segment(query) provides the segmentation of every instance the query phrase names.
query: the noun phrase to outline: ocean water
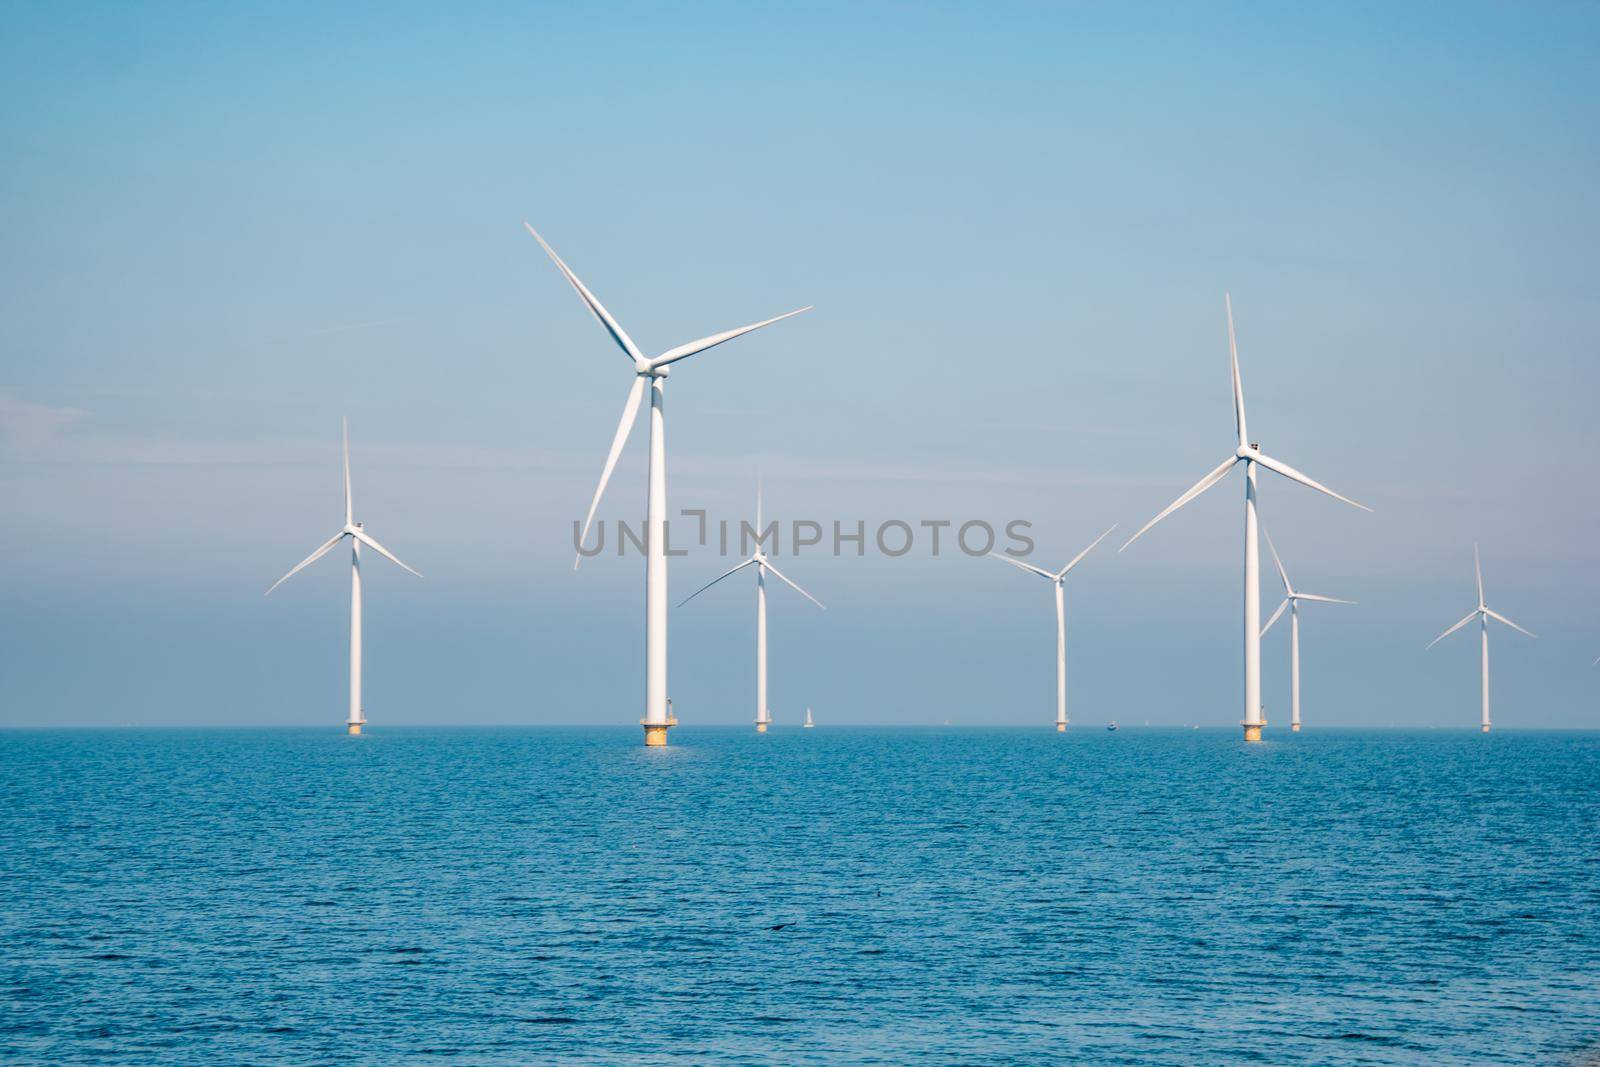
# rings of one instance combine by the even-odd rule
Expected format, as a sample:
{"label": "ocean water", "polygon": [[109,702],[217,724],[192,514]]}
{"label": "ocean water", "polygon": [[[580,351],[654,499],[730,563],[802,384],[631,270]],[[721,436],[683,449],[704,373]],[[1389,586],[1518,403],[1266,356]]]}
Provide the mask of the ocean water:
{"label": "ocean water", "polygon": [[677,729],[670,750],[645,750],[635,729],[384,729],[354,739],[329,730],[6,731],[0,741],[0,1064],[1050,1064],[1588,1064],[1600,1041],[1600,737],[1585,734],[1313,731],[1246,748],[1233,730],[1017,730]]}

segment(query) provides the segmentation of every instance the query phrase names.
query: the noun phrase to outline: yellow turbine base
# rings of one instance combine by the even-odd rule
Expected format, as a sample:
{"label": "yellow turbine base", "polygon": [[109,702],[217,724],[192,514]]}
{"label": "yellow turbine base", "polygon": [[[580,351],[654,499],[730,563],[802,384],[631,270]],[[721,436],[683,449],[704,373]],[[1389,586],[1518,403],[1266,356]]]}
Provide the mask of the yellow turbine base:
{"label": "yellow turbine base", "polygon": [[362,723],[354,723],[347,723],[347,733],[353,736],[362,734]]}
{"label": "yellow turbine base", "polygon": [[1063,722],[1058,722],[1056,725],[1056,729],[1058,733],[1062,733],[1066,732],[1067,724]]}
{"label": "yellow turbine base", "polygon": [[1482,724],[1480,727],[1480,732],[1485,733],[1490,732],[1490,724]]}
{"label": "yellow turbine base", "polygon": [[1254,743],[1262,741],[1261,732],[1262,728],[1258,725],[1244,725],[1244,741]]}
{"label": "yellow turbine base", "polygon": [[1292,723],[1291,726],[1291,732],[1301,732],[1301,723]]}
{"label": "yellow turbine base", "polygon": [[764,722],[758,722],[756,725],[756,731],[759,733],[766,733],[768,728],[768,724]]}
{"label": "yellow turbine base", "polygon": [[678,722],[675,716],[669,718],[665,724],[653,724],[641,719],[641,724],[645,729],[645,743],[647,747],[667,747],[667,732],[669,727],[676,726]]}

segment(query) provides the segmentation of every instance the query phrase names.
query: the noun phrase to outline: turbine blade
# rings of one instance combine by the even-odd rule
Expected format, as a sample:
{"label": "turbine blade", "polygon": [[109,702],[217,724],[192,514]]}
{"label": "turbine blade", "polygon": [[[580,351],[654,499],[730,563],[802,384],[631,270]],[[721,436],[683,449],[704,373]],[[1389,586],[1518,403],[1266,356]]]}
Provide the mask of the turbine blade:
{"label": "turbine blade", "polygon": [[1230,456],[1143,527],[1118,550],[1124,550],[1137,540],[1146,532],[1166,517],[1191,501],[1224,477],[1238,460],[1238,456]]}
{"label": "turbine blade", "polygon": [[357,529],[353,535],[358,540],[405,570],[420,578],[424,576],[404,563],[367,533],[363,530]]}
{"label": "turbine blade", "polygon": [[1262,531],[1265,535],[1272,557],[1284,586],[1286,594],[1293,596],[1294,592],[1269,533],[1263,526]]}
{"label": "turbine blade", "polygon": [[987,555],[1052,581],[1056,580],[1056,575],[1026,562],[991,551]]}
{"label": "turbine blade", "polygon": [[1057,580],[1061,579],[1068,573],[1080,562],[1100,543],[1115,529],[1117,524],[1113,524],[1075,557],[1063,568],[1052,577]]}
{"label": "turbine blade", "polygon": [[1349,605],[1355,604],[1355,601],[1311,594],[1297,593],[1295,595],[1296,599],[1319,602]]}
{"label": "turbine blade", "polygon": [[719,582],[742,569],[757,562],[754,556],[743,561],[706,584],[678,604],[680,608]]}
{"label": "turbine blade", "polygon": [[579,295],[596,319],[605,329],[619,347],[635,362],[645,361],[642,354],[631,338],[535,229],[525,221],[524,226],[546,252]]}
{"label": "turbine blade", "polygon": [[660,367],[699,353],[745,334],[812,309],[810,305],[757,323],[711,335],[671,349],[649,362],[652,367]]}
{"label": "turbine blade", "polygon": [[264,596],[268,595],[286,580],[323,556],[338,544],[346,535],[345,531],[341,531],[322,545],[309,556],[293,568],[265,591]]}
{"label": "turbine blade", "polygon": [[[629,391],[620,421],[609,450],[602,474],[584,522],[578,544],[583,545],[587,540],[587,534],[602,497],[605,488],[619,458],[637,414],[647,379],[645,375],[637,375]],[[582,556],[581,552],[575,557],[574,570],[578,569]]]}
{"label": "turbine blade", "polygon": [[348,436],[348,422],[347,417],[342,417],[343,437],[344,482],[345,524],[353,525],[353,518]]}
{"label": "turbine blade", "polygon": [[1225,302],[1227,313],[1232,384],[1238,442],[1241,447],[1248,444],[1246,420],[1234,325],[1231,307],[1231,295],[1225,293]]}
{"label": "turbine blade", "polygon": [[818,600],[780,572],[768,559],[762,563],[765,568],[820,608],[826,610],[825,606]]}
{"label": "turbine blade", "polygon": [[1260,631],[1260,635],[1263,636],[1272,628],[1275,623],[1282,615],[1290,603],[1290,599],[1286,597]]}
{"label": "turbine blade", "polygon": [[1537,636],[1494,610],[1485,608],[1484,611],[1488,616],[1497,620],[1528,636],[1533,637]]}
{"label": "turbine blade", "polygon": [[1278,460],[1257,452],[1251,458],[1271,470],[1285,477],[1330,496],[1340,501],[1367,512],[1373,512],[1372,508],[1343,496],[1312,479],[1303,473]]}
{"label": "turbine blade", "polygon": [[1476,609],[1436,638],[1426,647],[1430,649],[1445,637],[1458,630],[1480,615]]}
{"label": "turbine blade", "polygon": [[1485,602],[1478,543],[1474,542],[1474,555],[1475,571],[1480,607],[1484,607]]}

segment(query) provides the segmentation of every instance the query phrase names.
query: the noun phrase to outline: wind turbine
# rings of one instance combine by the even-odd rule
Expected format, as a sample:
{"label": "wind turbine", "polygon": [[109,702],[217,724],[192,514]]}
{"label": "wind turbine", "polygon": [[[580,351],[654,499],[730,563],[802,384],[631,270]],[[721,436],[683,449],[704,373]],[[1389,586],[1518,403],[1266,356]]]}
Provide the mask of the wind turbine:
{"label": "wind turbine", "polygon": [[1478,607],[1443,633],[1426,647],[1430,649],[1445,637],[1466,625],[1475,618],[1480,621],[1481,693],[1482,705],[1480,731],[1486,733],[1491,730],[1487,622],[1490,617],[1532,638],[1537,636],[1492,609],[1486,608],[1478,547],[1474,542],[1474,558],[1478,595]]}
{"label": "wind turbine", "polygon": [[[666,746],[668,728],[677,722],[669,713],[667,698],[667,649],[666,466],[664,439],[664,385],[672,364],[767,325],[811,309],[807,306],[754,324],[714,334],[673,348],[653,358],[647,358],[620,325],[529,223],[523,222],[528,231],[543,248],[617,346],[632,363],[635,375],[579,540],[581,546],[638,411],[647,382],[650,389],[650,409],[646,541],[646,686],[645,715],[642,721],[647,746]],[[582,560],[579,552],[574,567]]]}
{"label": "wind turbine", "polygon": [[1112,525],[1060,570],[1053,573],[1023,561],[993,552],[988,553],[993,557],[1053,582],[1056,618],[1056,732],[1065,732],[1068,722],[1066,710],[1066,677],[1064,595],[1064,581],[1067,574],[1116,527]]}
{"label": "wind turbine", "polygon": [[286,580],[329,552],[348,537],[351,544],[350,668],[349,672],[350,690],[347,733],[359,735],[365,722],[362,706],[362,600],[360,547],[364,544],[402,568],[420,578],[421,574],[405,564],[364,531],[363,524],[353,520],[347,420],[343,420],[344,490],[344,523],[341,530],[271,586],[264,595],[269,595]]}
{"label": "wind turbine", "polygon": [[1299,732],[1301,728],[1300,705],[1300,688],[1298,604],[1304,601],[1354,605],[1353,601],[1294,591],[1268,532],[1267,542],[1285,590],[1285,598],[1260,632],[1264,637],[1287,608],[1290,612],[1291,652],[1290,663],[1291,685],[1291,732]]}
{"label": "wind turbine", "polygon": [[[757,667],[757,701],[756,727],[758,733],[766,733],[771,720],[767,699],[768,660],[767,655],[767,605],[765,575],[768,571],[825,611],[822,604],[777,569],[763,551],[758,540],[754,554],[702,587],[681,603],[681,607],[722,580],[751,565],[757,567],[756,603]],[[762,529],[761,493],[758,485],[756,513],[756,529],[758,538]]]}
{"label": "wind turbine", "polygon": [[1344,497],[1288,465],[1261,452],[1258,444],[1249,440],[1230,297],[1225,295],[1229,333],[1230,362],[1237,437],[1236,449],[1231,455],[1142,528],[1119,551],[1124,550],[1160,521],[1200,495],[1221,480],[1236,464],[1243,463],[1245,467],[1244,558],[1243,622],[1244,716],[1241,724],[1246,742],[1259,742],[1263,721],[1260,695],[1260,607],[1258,526],[1256,508],[1258,465],[1359,509],[1371,512],[1371,508]]}

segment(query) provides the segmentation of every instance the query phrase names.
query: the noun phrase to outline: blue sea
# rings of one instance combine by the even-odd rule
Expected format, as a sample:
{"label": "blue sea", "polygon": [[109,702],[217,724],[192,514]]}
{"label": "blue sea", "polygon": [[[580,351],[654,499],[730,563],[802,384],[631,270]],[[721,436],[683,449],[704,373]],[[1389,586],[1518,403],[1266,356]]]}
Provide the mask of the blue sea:
{"label": "blue sea", "polygon": [[0,737],[0,1064],[1592,1064],[1600,1047],[1600,735],[1308,730],[1247,748],[1234,730],[934,730],[677,728],[669,750],[644,750],[638,729],[409,729],[378,726],[357,739],[332,729],[6,731]]}

